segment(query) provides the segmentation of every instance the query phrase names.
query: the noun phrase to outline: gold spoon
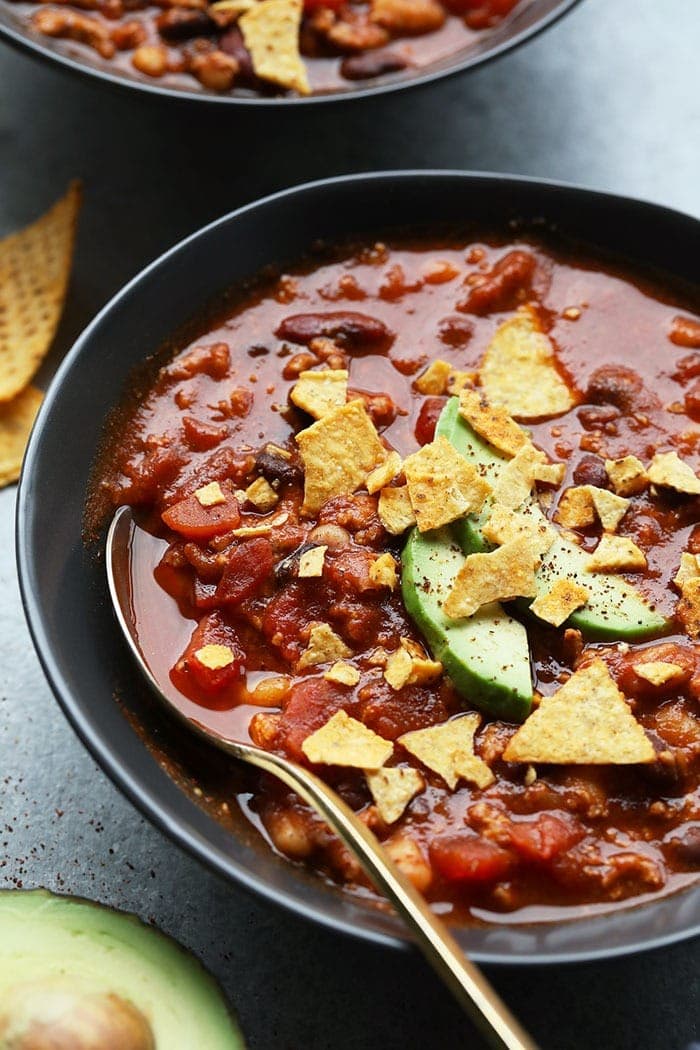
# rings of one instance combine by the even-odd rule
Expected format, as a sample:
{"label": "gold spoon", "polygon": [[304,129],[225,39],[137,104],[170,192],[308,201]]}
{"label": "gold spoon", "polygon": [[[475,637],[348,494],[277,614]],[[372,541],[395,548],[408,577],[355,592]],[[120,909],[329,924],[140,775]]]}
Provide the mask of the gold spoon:
{"label": "gold spoon", "polygon": [[537,1050],[536,1045],[518,1023],[477,966],[468,959],[445,925],[431,910],[427,902],[390,858],[378,840],[332,788],[307,769],[275,753],[266,751],[252,744],[224,738],[184,715],[167,697],[156,680],[140,648],[131,600],[129,581],[129,554],[133,523],[130,507],[121,507],[114,516],[106,539],[106,565],[109,588],[117,620],[134,657],[151,688],[173,712],[201,737],[236,759],[257,767],[274,776],[291,788],[320,815],[357,859],[374,885],[392,904],[406,924],[422,953],[465,1011],[477,1025],[490,1045],[498,1050]]}

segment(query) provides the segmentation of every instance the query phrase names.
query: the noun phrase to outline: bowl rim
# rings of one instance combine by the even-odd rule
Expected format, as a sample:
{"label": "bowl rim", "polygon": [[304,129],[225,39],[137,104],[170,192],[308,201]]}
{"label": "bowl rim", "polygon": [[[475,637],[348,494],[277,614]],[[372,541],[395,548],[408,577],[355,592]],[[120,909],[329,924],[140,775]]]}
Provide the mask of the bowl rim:
{"label": "bowl rim", "polygon": [[207,103],[219,106],[234,105],[265,108],[302,107],[319,104],[341,103],[371,98],[427,85],[439,80],[449,78],[497,59],[554,24],[580,2],[580,0],[553,0],[555,6],[546,14],[499,44],[478,55],[470,55],[467,49],[463,60],[438,68],[428,68],[414,77],[384,81],[368,87],[286,98],[224,95],[165,86],[90,65],[51,47],[29,33],[7,23],[2,9],[11,6],[7,0],[0,2],[0,38],[37,60],[56,65],[75,76],[92,78],[112,88],[142,91],[146,95],[186,102]]}
{"label": "bowl rim", "polygon": [[[31,475],[40,456],[53,407],[62,395],[64,380],[106,318],[152,273],[196,242],[207,238],[211,232],[249,213],[296,196],[351,183],[452,179],[516,188],[522,186],[578,194],[590,200],[623,202],[691,223],[700,230],[700,220],[687,213],[655,203],[561,181],[502,173],[448,169],[412,169],[359,173],[317,180],[284,189],[234,209],[186,236],[145,266],[112,296],[89,323],[62,360],[50,384],[36,418],[25,453],[17,495],[15,525],[16,556],[21,599],[32,642],[45,675],[62,711],[85,747],[113,783],[148,820],[186,852],[220,876],[235,883],[247,891],[323,927],[380,946],[409,951],[412,939],[353,922],[351,918],[324,910],[288,890],[257,880],[253,872],[229,856],[225,863],[206,838],[177,819],[152,791],[136,785],[120,756],[114,752],[100,730],[91,723],[61,671],[47,633],[40,597],[32,591],[32,553],[28,526],[31,498]],[[597,961],[657,949],[700,935],[700,918],[694,925],[647,937],[638,934],[626,943],[578,950],[568,947],[539,951],[535,957],[528,951],[469,950],[473,961],[489,965],[545,965]],[[653,908],[673,898],[686,896],[699,888],[696,882],[667,895],[631,906],[619,914]],[[562,919],[562,925],[572,926],[585,921],[585,917]],[[533,928],[533,923],[501,927],[503,931]],[[352,908],[361,907],[361,902],[346,898]],[[549,928],[560,924],[555,921],[544,924]]]}

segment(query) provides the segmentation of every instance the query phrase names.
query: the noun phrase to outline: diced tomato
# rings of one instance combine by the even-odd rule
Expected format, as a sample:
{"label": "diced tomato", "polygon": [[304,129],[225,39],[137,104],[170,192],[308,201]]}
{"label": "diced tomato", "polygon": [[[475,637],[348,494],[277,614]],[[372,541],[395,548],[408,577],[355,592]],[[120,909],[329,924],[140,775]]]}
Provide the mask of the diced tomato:
{"label": "diced tomato", "polygon": [[416,439],[421,446],[430,443],[434,438],[436,425],[443,408],[446,403],[446,399],[442,397],[429,397],[423,402],[415,427],[414,431]]}
{"label": "diced tomato", "polygon": [[303,584],[294,582],[275,595],[267,605],[262,626],[263,634],[281,653],[288,660],[293,660],[298,657],[303,647],[300,638],[301,631],[313,621],[327,619],[321,594],[311,594]]}
{"label": "diced tomato", "polygon": [[575,819],[564,814],[557,815],[549,812],[542,812],[533,820],[512,822],[510,826],[510,840],[513,847],[523,859],[532,862],[547,862],[570,849],[584,837],[586,831]]}
{"label": "diced tomato", "polygon": [[234,605],[258,592],[272,572],[274,562],[270,540],[265,537],[257,537],[240,543],[233,551],[229,558],[224,574],[216,590],[216,598],[218,602]]}
{"label": "diced tomato", "polygon": [[[176,686],[180,677],[189,678],[198,687],[206,692],[218,692],[242,677],[245,663],[245,655],[231,626],[225,623],[219,614],[215,612],[204,617],[197,626],[183,655],[173,671],[173,676]],[[197,655],[204,647],[210,645],[225,646],[231,650],[233,657],[231,662],[222,667],[214,668],[205,665]],[[185,688],[186,694],[191,691]]]}
{"label": "diced tomato", "polygon": [[301,746],[306,737],[322,726],[338,711],[343,709],[352,714],[355,709],[353,694],[346,688],[340,687],[321,678],[314,678],[296,683],[288,695],[280,723],[280,738],[288,754],[296,760],[306,762]]}
{"label": "diced tomato", "polygon": [[193,451],[204,451],[212,449],[222,441],[228,433],[226,426],[220,426],[188,416],[182,419],[182,426],[187,443]]}
{"label": "diced tomato", "polygon": [[466,834],[449,836],[434,840],[430,846],[430,858],[433,865],[440,875],[449,881],[457,881],[475,883],[493,883],[503,878],[509,871],[513,864],[512,854],[486,839],[473,835]]}
{"label": "diced tomato", "polygon": [[174,504],[162,514],[162,520],[168,527],[189,539],[207,539],[237,527],[240,522],[240,509],[238,501],[231,491],[222,490],[226,498],[225,502],[210,506],[203,506],[194,494]]}

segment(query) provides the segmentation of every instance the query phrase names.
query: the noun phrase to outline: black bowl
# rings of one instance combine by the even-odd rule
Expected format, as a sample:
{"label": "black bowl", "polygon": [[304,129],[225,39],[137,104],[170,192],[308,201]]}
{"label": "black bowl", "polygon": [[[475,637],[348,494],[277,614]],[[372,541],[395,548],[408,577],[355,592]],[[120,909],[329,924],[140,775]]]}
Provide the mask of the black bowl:
{"label": "black bowl", "polygon": [[132,73],[112,70],[108,63],[98,57],[82,60],[69,52],[65,43],[34,33],[22,24],[11,2],[0,0],[0,37],[37,57],[53,62],[74,73],[91,76],[117,87],[135,88],[153,95],[211,103],[269,107],[294,106],[370,97],[423,84],[470,69],[509,51],[553,23],[570,9],[579,0],[532,0],[493,29],[484,31],[474,43],[453,55],[418,72],[409,70],[381,77],[371,85],[304,97],[257,97],[243,93],[227,95],[214,92],[198,86],[191,89],[162,85]]}
{"label": "black bowl", "polygon": [[[149,818],[179,843],[221,874],[293,910],[339,930],[388,945],[407,943],[398,920],[349,897],[272,853],[243,821],[236,831],[227,830],[185,793],[157,759],[166,754],[183,755],[189,746],[186,733],[155,706],[135,673],[113,618],[106,590],[103,562],[80,539],[89,474],[107,415],[118,399],[132,369],[197,314],[212,297],[271,263],[292,264],[320,237],[331,241],[362,232],[385,233],[390,226],[478,223],[480,229],[504,229],[511,220],[529,220],[656,271],[674,281],[694,281],[700,249],[700,222],[662,207],[568,186],[504,176],[425,171],[354,176],[311,184],[280,193],[224,217],[173,248],[129,283],[95,319],[65,359],[46,397],[29,444],[18,499],[17,538],[20,579],[27,618],[43,667],[68,718],[102,767]],[[583,921],[464,928],[458,936],[473,958],[486,962],[547,962],[609,956],[665,944],[700,932],[700,885],[661,899],[620,907],[601,915],[589,908]],[[199,753],[186,756],[201,771],[217,762],[212,749],[198,745]],[[145,723],[149,747],[132,726]],[[114,695],[129,698],[118,705]]]}

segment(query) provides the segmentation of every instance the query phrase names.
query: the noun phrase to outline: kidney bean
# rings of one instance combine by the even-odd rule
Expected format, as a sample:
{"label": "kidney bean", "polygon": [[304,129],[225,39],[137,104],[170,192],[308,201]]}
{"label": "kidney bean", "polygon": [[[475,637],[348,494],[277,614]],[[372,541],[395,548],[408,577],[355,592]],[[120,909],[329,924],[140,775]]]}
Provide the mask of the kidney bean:
{"label": "kidney bean", "polygon": [[265,449],[257,454],[255,461],[255,470],[271,483],[290,484],[301,480],[301,470],[298,464]]}
{"label": "kidney bean", "polygon": [[700,864],[700,824],[695,823],[688,825],[678,833],[674,833],[665,839],[665,847],[674,854],[675,858],[683,863],[693,866]]}
{"label": "kidney bean", "polygon": [[318,359],[313,353],[307,352],[301,352],[292,356],[285,365],[282,372],[283,378],[289,380],[298,378],[301,372],[311,369],[314,365],[318,363]]}
{"label": "kidney bean", "polygon": [[464,318],[457,315],[448,315],[439,322],[438,327],[438,337],[443,344],[456,348],[460,348],[466,346],[472,337],[473,333],[473,327],[471,323]]}
{"label": "kidney bean", "polygon": [[345,58],[340,65],[340,73],[346,80],[358,80],[369,79],[400,71],[408,67],[408,62],[396,53],[384,50],[379,50],[356,55]]}
{"label": "kidney bean", "polygon": [[577,464],[573,472],[573,479],[577,485],[593,485],[602,488],[607,488],[609,485],[609,481],[603,460],[597,456],[588,454],[583,456]]}
{"label": "kidney bean", "polygon": [[678,315],[673,319],[669,336],[670,341],[676,345],[691,348],[700,348],[700,321],[692,318],[685,317]]}
{"label": "kidney bean", "polygon": [[240,29],[232,28],[222,35],[219,41],[219,49],[237,60],[239,67],[238,80],[249,82],[256,80],[250,55],[245,46]]}
{"label": "kidney bean", "polygon": [[586,392],[585,399],[588,403],[596,405],[613,405],[623,413],[628,414],[650,406],[656,399],[644,387],[640,376],[632,369],[622,365],[612,364],[601,366],[591,374]]}
{"label": "kidney bean", "polygon": [[483,315],[512,308],[518,303],[520,294],[530,288],[535,274],[536,261],[533,255],[523,250],[510,251],[496,262],[490,272],[486,274],[480,282],[472,286],[466,298],[458,304],[458,309],[463,312]]}
{"label": "kidney bean", "polygon": [[685,383],[690,379],[700,377],[700,354],[694,353],[685,356],[677,361],[675,370],[672,374],[672,378],[678,382]]}
{"label": "kidney bean", "polygon": [[293,315],[284,319],[278,327],[275,334],[280,338],[301,345],[309,345],[312,340],[322,337],[341,340],[344,344],[360,349],[372,347],[382,344],[388,345],[394,338],[393,334],[382,321],[358,312],[350,311],[336,311],[325,313],[310,313]]}

